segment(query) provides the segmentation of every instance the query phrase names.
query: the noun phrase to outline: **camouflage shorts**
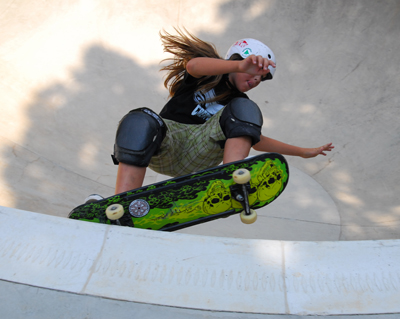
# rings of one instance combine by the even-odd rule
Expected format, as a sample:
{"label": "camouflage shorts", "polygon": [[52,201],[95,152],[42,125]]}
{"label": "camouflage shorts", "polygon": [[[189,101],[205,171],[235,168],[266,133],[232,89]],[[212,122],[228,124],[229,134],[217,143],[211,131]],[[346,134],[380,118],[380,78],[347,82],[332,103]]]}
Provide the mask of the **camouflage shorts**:
{"label": "camouflage shorts", "polygon": [[223,158],[224,151],[221,147],[218,141],[224,141],[225,137],[218,121],[223,110],[221,110],[205,123],[200,125],[191,125],[179,123],[169,120],[163,119],[168,129],[158,154],[152,157],[149,167],[158,173],[174,177],[188,174],[219,165]]}

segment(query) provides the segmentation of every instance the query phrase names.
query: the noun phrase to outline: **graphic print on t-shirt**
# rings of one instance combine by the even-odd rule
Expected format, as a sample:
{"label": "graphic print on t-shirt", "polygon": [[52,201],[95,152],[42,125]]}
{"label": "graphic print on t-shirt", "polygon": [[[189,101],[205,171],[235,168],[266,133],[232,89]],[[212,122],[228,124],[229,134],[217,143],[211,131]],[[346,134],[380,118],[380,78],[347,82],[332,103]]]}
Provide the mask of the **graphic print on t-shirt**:
{"label": "graphic print on t-shirt", "polygon": [[194,95],[194,99],[198,104],[191,114],[191,115],[200,117],[201,118],[206,121],[209,119],[220,110],[223,108],[223,105],[219,104],[216,102],[208,102],[206,103],[207,100],[210,100],[216,96],[214,89],[211,90],[205,93],[200,92],[196,92]]}

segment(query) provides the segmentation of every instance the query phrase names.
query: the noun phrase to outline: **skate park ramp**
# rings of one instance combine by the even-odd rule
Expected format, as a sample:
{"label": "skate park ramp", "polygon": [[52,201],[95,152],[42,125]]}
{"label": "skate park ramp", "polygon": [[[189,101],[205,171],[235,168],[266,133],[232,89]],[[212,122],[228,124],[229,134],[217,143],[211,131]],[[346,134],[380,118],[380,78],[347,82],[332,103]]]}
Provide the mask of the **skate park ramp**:
{"label": "skate park ramp", "polygon": [[[359,315],[364,318],[394,318],[399,310],[390,303],[398,298],[400,271],[394,259],[399,246],[400,224],[399,106],[400,68],[400,5],[399,1],[261,1],[206,0],[202,1],[42,1],[5,0],[0,2],[0,200],[3,234],[0,300],[3,309],[19,309],[18,292],[27,298],[39,291],[39,296],[53,301],[70,300],[80,303],[127,309],[136,301],[135,310],[145,315],[152,311],[165,313],[165,305],[172,316],[207,316],[264,318],[301,318],[308,315],[330,316]],[[263,83],[248,94],[262,109],[264,119],[263,134],[290,144],[313,148],[332,141],[336,148],[325,157],[306,159],[287,156],[291,174],[288,188],[275,202],[258,212],[258,223],[248,226],[242,225],[235,216],[170,234],[123,229],[117,236],[138,236],[143,244],[146,238],[161,236],[164,241],[192,243],[205,259],[203,244],[212,250],[211,237],[217,246],[244,245],[259,253],[250,256],[260,268],[263,248],[279,251],[283,260],[289,251],[297,251],[305,255],[293,259],[282,268],[281,278],[292,276],[293,281],[276,281],[276,287],[268,280],[271,291],[284,294],[282,307],[232,307],[229,303],[213,306],[214,286],[197,282],[197,286],[210,293],[209,304],[196,305],[191,298],[169,303],[167,296],[160,296],[160,303],[146,298],[156,286],[150,284],[141,300],[101,290],[101,278],[108,272],[79,264],[86,252],[74,241],[85,231],[104,241],[104,234],[118,232],[108,226],[79,224],[66,218],[71,209],[93,192],[107,197],[113,194],[117,169],[111,161],[115,132],[120,118],[133,108],[148,107],[158,112],[168,99],[159,62],[168,56],[163,53],[158,32],[163,29],[173,33],[173,26],[184,27],[202,39],[214,43],[222,56],[233,42],[244,37],[256,38],[269,45],[277,57],[277,68],[274,79]],[[77,277],[74,287],[59,286],[58,273],[41,277],[38,273],[56,265],[67,270],[65,256],[87,271],[87,277]],[[32,257],[43,251],[57,251],[51,244],[70,240],[78,250],[51,257]],[[193,280],[202,274],[219,282],[212,274],[224,261],[217,261],[203,272],[201,260],[198,270],[180,280]],[[244,270],[236,278],[237,292],[251,305],[241,279],[250,273]],[[65,231],[49,231],[58,238],[43,237],[27,229],[33,227],[45,233],[44,224],[50,229],[58,226]],[[254,283],[263,282],[266,268],[251,277],[254,292],[266,292]],[[298,268],[313,263],[317,275],[305,277]],[[166,178],[149,170],[144,184],[149,184]],[[296,306],[296,293],[305,292],[310,299],[301,307]],[[15,265],[25,276],[9,272],[6,264],[12,256]],[[249,257],[240,250],[231,259],[224,253],[220,254],[232,262]],[[122,251],[135,254],[135,248],[118,247],[114,253],[122,260]],[[175,268],[164,267],[170,272],[185,268],[175,257]],[[165,264],[150,257],[152,270]],[[31,243],[26,247],[10,239],[15,237]],[[339,296],[360,307],[344,306],[342,299],[331,296]],[[104,250],[102,245],[93,257],[97,262]],[[333,262],[329,258],[351,258],[351,261]],[[24,267],[24,261],[35,261],[35,267]],[[146,282],[140,274],[132,277],[138,282]],[[331,272],[331,282],[322,276]],[[35,309],[34,301],[24,309]],[[235,300],[232,290],[226,299]],[[223,272],[229,277],[234,268]],[[173,255],[180,252],[168,249]],[[196,289],[185,293],[198,293]]]}

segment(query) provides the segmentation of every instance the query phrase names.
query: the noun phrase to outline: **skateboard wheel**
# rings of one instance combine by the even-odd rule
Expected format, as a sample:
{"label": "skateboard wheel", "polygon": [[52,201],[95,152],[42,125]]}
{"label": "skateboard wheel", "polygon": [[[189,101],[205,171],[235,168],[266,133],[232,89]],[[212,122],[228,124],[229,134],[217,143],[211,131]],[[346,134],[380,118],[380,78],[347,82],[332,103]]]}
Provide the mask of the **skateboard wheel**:
{"label": "skateboard wheel", "polygon": [[122,217],[124,213],[124,209],[122,205],[118,204],[113,204],[109,206],[108,206],[106,210],[106,215],[109,220],[116,220]]}
{"label": "skateboard wheel", "polygon": [[234,171],[232,176],[235,183],[236,182],[238,184],[244,184],[250,181],[251,177],[251,176],[250,172],[246,169],[239,169],[235,171]]}
{"label": "skateboard wheel", "polygon": [[255,222],[257,218],[257,214],[255,210],[251,209],[250,210],[251,214],[249,215],[248,216],[244,210],[240,215],[241,221],[246,224],[251,224]]}

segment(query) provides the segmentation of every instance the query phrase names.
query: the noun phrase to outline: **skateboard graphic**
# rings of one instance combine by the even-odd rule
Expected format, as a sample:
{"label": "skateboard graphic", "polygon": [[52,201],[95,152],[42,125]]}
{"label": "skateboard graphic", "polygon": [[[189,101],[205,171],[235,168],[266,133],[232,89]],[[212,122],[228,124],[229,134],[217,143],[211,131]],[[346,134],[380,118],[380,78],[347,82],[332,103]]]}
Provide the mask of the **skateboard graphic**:
{"label": "skateboard graphic", "polygon": [[288,164],[282,155],[275,153],[267,153],[205,170],[196,173],[175,178],[109,197],[96,202],[81,205],[73,209],[68,218],[92,222],[156,230],[172,231],[239,213],[242,221],[249,224],[255,221],[257,216],[255,210],[267,205],[277,198],[283,191],[288,183],[289,175]]}

